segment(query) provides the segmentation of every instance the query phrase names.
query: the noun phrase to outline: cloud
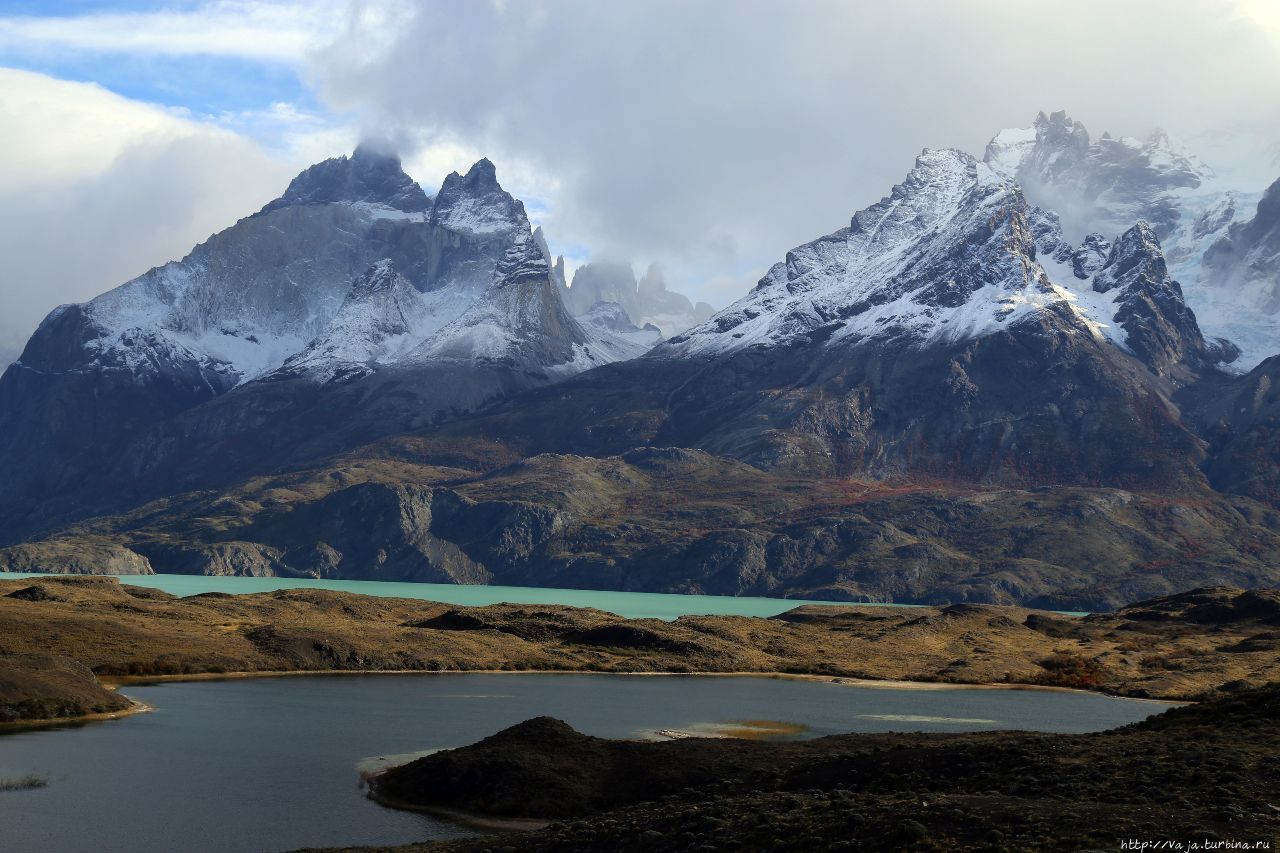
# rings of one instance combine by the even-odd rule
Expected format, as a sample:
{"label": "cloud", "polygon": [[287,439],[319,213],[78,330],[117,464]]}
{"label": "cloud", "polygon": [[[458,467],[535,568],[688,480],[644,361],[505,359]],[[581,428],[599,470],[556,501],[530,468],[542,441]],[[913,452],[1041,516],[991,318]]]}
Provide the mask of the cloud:
{"label": "cloud", "polygon": [[172,56],[196,55],[237,57],[264,61],[301,63],[312,49],[332,39],[352,5],[345,0],[313,0],[307,3],[251,0],[220,0],[198,4],[184,11],[166,10],[97,12],[71,16],[11,16],[0,18],[0,49],[10,52],[77,51]]}
{"label": "cloud", "polygon": [[170,110],[126,99],[91,84],[68,82],[29,72],[0,69],[0,138],[6,139],[6,156],[0,159],[0,256],[6,260],[0,279],[0,365],[15,355],[43,316],[57,304],[88,299],[157,265],[185,254],[192,246],[278,195],[296,169],[266,154],[256,143],[223,128],[185,118]]}
{"label": "cloud", "polygon": [[1230,125],[1274,131],[1280,124],[1280,39],[1250,16],[1265,0],[1228,7],[1211,0],[1109,2],[1082,0],[1028,4],[1019,0],[902,0],[893,4],[818,0],[796,5],[762,0],[651,0],[645,3],[594,3],[569,0],[464,3],[444,1],[401,8],[393,21],[350,20],[331,46],[313,55],[313,80],[334,107],[356,113],[371,130],[416,144],[438,142],[494,157],[503,177],[512,163],[548,188],[546,225],[551,239],[588,245],[598,252],[662,262],[677,286],[713,281],[717,297],[730,279],[749,281],[793,246],[838,228],[901,179],[922,147],[954,146],[978,153],[995,130],[1029,124],[1038,110],[1064,108],[1097,131],[1139,135],[1158,125],[1184,137]]}

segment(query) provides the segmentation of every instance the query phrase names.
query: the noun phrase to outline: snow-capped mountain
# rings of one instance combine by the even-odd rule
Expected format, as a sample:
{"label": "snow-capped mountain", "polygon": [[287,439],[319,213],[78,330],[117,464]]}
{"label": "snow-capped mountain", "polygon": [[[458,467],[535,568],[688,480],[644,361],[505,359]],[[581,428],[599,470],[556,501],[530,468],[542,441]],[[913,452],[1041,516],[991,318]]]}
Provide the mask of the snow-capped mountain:
{"label": "snow-capped mountain", "polygon": [[1114,245],[1092,242],[1073,250],[1062,235],[1056,217],[1029,206],[1013,178],[956,150],[925,150],[903,183],[878,203],[854,215],[849,226],[789,252],[786,260],[775,265],[748,296],[696,327],[664,344],[659,351],[667,357],[719,357],[743,350],[793,346],[799,338],[825,348],[897,343],[920,349],[988,336],[1047,313],[1067,328],[1109,342],[1144,359],[1159,374],[1183,359],[1214,361],[1176,284],[1167,274],[1157,238],[1147,225],[1134,226]]}
{"label": "snow-capped mountain", "polygon": [[282,384],[372,381],[373,377],[454,366],[472,378],[449,383],[436,371],[425,403],[412,409],[418,419],[436,411],[458,411],[535,383],[548,382],[630,353],[612,344],[603,330],[588,335],[565,310],[547,258],[533,236],[522,203],[500,187],[493,164],[482,159],[464,175],[450,174],[433,200],[402,171],[398,158],[361,145],[352,156],[328,160],[299,173],[280,198],[198,246],[185,259],[163,265],[89,302],[58,308],[38,328],[19,359],[0,378],[0,462],[16,481],[44,493],[119,446],[200,405],[220,401],[201,429],[243,421],[245,412],[283,394]]}
{"label": "snow-capped mountain", "polygon": [[[513,263],[540,258],[522,204],[499,186],[493,164],[481,159],[466,175],[450,174],[433,201],[401,170],[398,159],[361,146],[352,157],[329,160],[301,172],[281,198],[195,249],[186,259],[162,266],[84,305],[60,309],[83,315],[87,325],[80,370],[96,365],[125,367],[143,375],[170,361],[188,361],[217,393],[285,367],[287,373],[348,374],[353,361],[366,371],[389,366],[412,351],[430,353],[427,338],[442,331],[510,278]],[[544,368],[570,362],[586,367],[598,361],[565,350],[537,363]],[[489,324],[510,322],[515,339],[535,331],[523,316],[492,317]],[[550,331],[573,344],[586,341],[569,321]],[[476,357],[508,357],[477,347]],[[545,262],[534,275],[549,276]]]}
{"label": "snow-capped mountain", "polygon": [[[1241,351],[1227,369],[1244,372],[1280,350],[1280,302],[1266,298],[1270,283],[1280,279],[1280,265],[1261,249],[1248,264],[1252,272],[1244,276],[1224,273],[1228,231],[1242,232],[1245,221],[1266,215],[1257,208],[1262,196],[1255,188],[1231,186],[1184,146],[1158,130],[1144,140],[1108,136],[1092,141],[1084,125],[1060,111],[1047,116],[1041,112],[1032,127],[1000,131],[987,146],[983,162],[1017,182],[1030,202],[1058,216],[1069,239],[1081,242],[1081,262],[1086,270],[1095,265],[1109,243],[1139,220],[1147,223],[1159,239],[1172,277],[1179,282],[1206,335],[1229,342]],[[1212,268],[1210,250],[1220,242],[1225,247],[1217,252],[1218,269]]]}
{"label": "snow-capped mountain", "polygon": [[[1001,134],[982,160],[955,150],[926,150],[888,196],[853,215],[846,226],[791,251],[740,301],[667,340],[635,316],[665,302],[660,277],[591,264],[566,289],[562,266],[484,161],[446,180],[435,200],[418,196],[390,160],[366,151],[304,172],[282,199],[174,263],[88,304],[54,312],[0,383],[0,453],[10,486],[0,494],[0,544],[53,535],[9,559],[9,566],[91,552],[195,572],[245,572],[697,590],[813,589],[872,590],[883,599],[932,596],[1086,603],[1209,583],[1274,584],[1273,538],[1280,499],[1279,356],[1238,377],[1218,370],[1235,349],[1202,333],[1197,293],[1263,294],[1276,242],[1274,194],[1253,213],[1242,194],[1206,201],[1208,171],[1166,139],[1090,141],[1082,127],[1056,114],[1022,135]],[[1212,271],[1189,288],[1180,269]]]}

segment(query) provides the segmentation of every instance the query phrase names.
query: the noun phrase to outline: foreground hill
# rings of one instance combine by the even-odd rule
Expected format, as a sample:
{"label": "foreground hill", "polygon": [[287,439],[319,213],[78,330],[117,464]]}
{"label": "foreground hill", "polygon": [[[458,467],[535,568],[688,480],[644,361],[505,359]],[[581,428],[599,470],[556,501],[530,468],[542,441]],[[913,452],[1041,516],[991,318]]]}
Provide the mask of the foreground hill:
{"label": "foreground hill", "polygon": [[[1137,724],[1102,733],[1074,735],[1012,733],[839,735],[795,744],[692,739],[655,743],[609,741],[580,734],[549,717],[527,721],[471,746],[435,754],[387,772],[373,781],[374,794],[402,803],[449,807],[494,815],[567,819],[539,831],[502,837],[504,850],[634,851],[704,849],[795,850],[1058,850],[1111,849],[1127,839],[1190,841],[1208,846],[1224,840],[1273,846],[1280,838],[1280,816],[1273,803],[1280,786],[1280,684],[1232,697],[1169,711]],[[476,851],[493,848],[491,837],[397,848],[401,850]]]}

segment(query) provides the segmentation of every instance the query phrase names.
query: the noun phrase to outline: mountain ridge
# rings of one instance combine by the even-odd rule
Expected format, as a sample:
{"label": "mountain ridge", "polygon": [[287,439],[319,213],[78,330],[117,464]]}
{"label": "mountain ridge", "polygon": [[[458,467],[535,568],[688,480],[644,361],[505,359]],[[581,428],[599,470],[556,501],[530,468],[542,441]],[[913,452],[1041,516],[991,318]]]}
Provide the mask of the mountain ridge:
{"label": "mountain ridge", "polygon": [[[1062,114],[980,159],[952,149],[924,150],[904,180],[837,231],[793,249],[741,300],[677,335],[639,329],[623,301],[666,291],[652,269],[643,288],[628,267],[584,289],[585,312],[566,305],[562,269],[487,161],[446,179],[428,211],[370,210],[364,183],[326,180],[360,199],[341,203],[369,223],[367,252],[391,246],[359,269],[302,358],[259,378],[209,370],[204,397],[133,430],[72,492],[31,501],[0,527],[0,563],[64,560],[87,549],[119,548],[153,567],[201,571],[452,580],[907,600],[1049,601],[1100,607],[1207,582],[1274,583],[1280,454],[1273,436],[1272,361],[1243,375],[1219,369],[1240,353],[1201,332],[1191,292],[1181,286],[1155,225],[1141,221],[1072,242],[1058,213],[1029,196],[1015,175],[1025,161],[1069,184],[1122,173],[1107,192],[1139,187],[1108,209],[1167,201],[1210,173],[1175,156],[1167,138],[1094,142]],[[1188,227],[1212,242],[1239,217],[1221,212],[1208,219],[1178,215],[1170,235],[1179,252]],[[383,546],[326,533],[347,514]],[[1045,142],[1072,154],[1060,175],[1035,156]],[[432,298],[454,305],[425,327],[416,312]],[[269,211],[305,228],[307,204]],[[309,484],[264,495],[263,480]],[[0,380],[0,412],[21,379]],[[385,235],[420,238],[416,255]],[[1059,543],[1068,521],[1088,532]],[[981,543],[973,526],[1006,532]],[[377,563],[381,551],[409,562]],[[822,499],[800,500],[807,483]],[[83,321],[73,309],[56,324]]]}

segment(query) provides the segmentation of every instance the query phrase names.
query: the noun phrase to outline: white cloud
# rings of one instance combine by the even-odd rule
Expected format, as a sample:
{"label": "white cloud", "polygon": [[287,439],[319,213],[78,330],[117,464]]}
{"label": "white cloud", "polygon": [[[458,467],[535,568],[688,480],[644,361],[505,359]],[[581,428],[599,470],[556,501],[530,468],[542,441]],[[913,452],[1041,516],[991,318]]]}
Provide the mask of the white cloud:
{"label": "white cloud", "polygon": [[225,56],[277,62],[302,62],[310,51],[334,37],[352,5],[348,0],[313,0],[307,3],[254,0],[214,0],[183,11],[166,10],[121,12],[99,12],[73,16],[13,16],[0,18],[0,48],[27,53],[38,51],[72,51],[174,56],[193,55]]}
{"label": "white cloud", "polygon": [[550,236],[618,256],[660,260],[676,286],[717,279],[713,290],[722,294],[727,277],[748,282],[791,247],[841,226],[853,211],[878,199],[903,176],[921,147],[956,146],[980,154],[988,137],[1003,127],[1028,125],[1038,110],[1066,109],[1097,133],[1141,134],[1158,125],[1182,137],[1229,126],[1280,132],[1280,48],[1275,31],[1246,16],[1273,0],[1227,6],[1212,0],[1064,0],[1031,4],[1018,0],[903,0],[889,4],[824,0],[788,5],[764,0],[650,0],[641,4],[532,0],[525,2],[422,2],[386,30],[362,20],[316,56],[315,79],[334,106],[360,114],[368,126],[394,138],[434,141],[489,155],[505,175],[512,161],[551,190],[546,221]]}
{"label": "white cloud", "polygon": [[273,158],[251,141],[224,128],[183,118],[166,109],[126,99],[91,84],[68,82],[29,72],[0,69],[0,138],[5,139],[5,157],[0,159],[0,254],[5,260],[0,286],[0,361],[20,347],[48,311],[60,303],[86,300],[154,266],[185,254],[192,246],[278,195],[294,172],[294,166]]}

